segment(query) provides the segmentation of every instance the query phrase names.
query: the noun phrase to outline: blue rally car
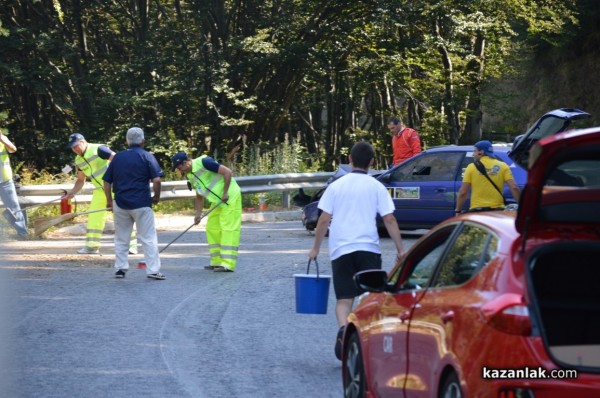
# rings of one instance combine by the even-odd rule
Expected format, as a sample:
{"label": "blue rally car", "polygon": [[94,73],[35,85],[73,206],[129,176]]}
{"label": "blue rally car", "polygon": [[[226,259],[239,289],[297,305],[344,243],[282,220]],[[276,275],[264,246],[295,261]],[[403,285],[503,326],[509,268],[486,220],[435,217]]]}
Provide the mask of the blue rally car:
{"label": "blue rally car", "polygon": [[[370,173],[387,188],[394,201],[395,207],[394,213],[401,230],[427,229],[453,216],[458,193],[466,167],[473,162],[473,146],[460,146],[450,145],[428,149],[389,170],[383,171],[375,171]],[[539,138],[541,130],[552,130],[552,134],[566,130],[572,120],[590,117],[588,113],[576,109],[563,108],[549,112],[540,118],[524,135],[517,138],[513,154],[525,159],[527,155],[526,146],[520,144]],[[527,178],[527,172],[508,156],[511,150],[512,144],[496,144],[493,149],[496,156],[509,165],[516,183],[522,190]],[[317,205],[322,191],[312,196],[313,201],[304,207],[302,217],[303,225],[310,231],[315,229],[320,212]],[[340,177],[351,170],[349,165],[341,165],[332,180]],[[507,203],[515,202],[506,184],[503,191]],[[464,209],[468,209],[469,204],[466,202]],[[379,219],[381,228],[383,225]]]}

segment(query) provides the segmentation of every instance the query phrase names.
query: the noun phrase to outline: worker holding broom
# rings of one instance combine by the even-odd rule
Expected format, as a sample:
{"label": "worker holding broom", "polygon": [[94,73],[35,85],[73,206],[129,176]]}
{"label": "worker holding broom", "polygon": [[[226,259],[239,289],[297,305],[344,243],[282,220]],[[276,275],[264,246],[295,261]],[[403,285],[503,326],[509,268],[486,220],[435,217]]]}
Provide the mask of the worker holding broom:
{"label": "worker holding broom", "polygon": [[[63,199],[72,199],[83,187],[88,177],[94,187],[89,209],[89,211],[93,211],[89,214],[86,228],[86,239],[85,246],[76,252],[80,254],[95,254],[99,253],[101,236],[104,230],[107,212],[105,211],[96,211],[107,207],[107,204],[103,189],[103,182],[102,178],[107,168],[109,163],[113,158],[115,154],[112,150],[105,145],[88,143],[82,134],[78,133],[70,134],[68,147],[77,155],[75,159],[75,164],[77,168],[77,179],[72,189],[60,198]],[[137,254],[137,242],[135,236],[135,232],[133,232],[131,238],[129,252],[131,254]]]}
{"label": "worker holding broom", "polygon": [[236,265],[240,240],[242,204],[241,191],[239,186],[233,177],[232,171],[212,158],[204,155],[192,160],[188,156],[185,152],[180,151],[172,157],[172,170],[179,170],[188,180],[192,187],[196,191],[195,204],[196,213],[194,221],[197,225],[202,218],[203,198],[207,199],[213,207],[208,215],[206,226],[207,241],[209,246],[210,262],[205,268],[217,272],[234,272]]}
{"label": "worker holding broom", "polygon": [[17,149],[15,145],[6,137],[6,129],[0,127],[0,197],[3,203],[6,208],[5,212],[9,212],[9,214],[3,213],[7,219],[20,236],[26,236],[28,232],[25,218],[19,204],[15,187],[12,170],[9,158],[9,153],[14,153]]}

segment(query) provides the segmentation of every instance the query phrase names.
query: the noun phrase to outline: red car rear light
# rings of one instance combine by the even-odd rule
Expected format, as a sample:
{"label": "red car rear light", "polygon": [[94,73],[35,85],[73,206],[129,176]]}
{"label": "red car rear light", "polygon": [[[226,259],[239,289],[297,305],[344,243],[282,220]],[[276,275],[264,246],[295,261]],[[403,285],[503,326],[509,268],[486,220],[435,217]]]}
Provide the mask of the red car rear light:
{"label": "red car rear light", "polygon": [[533,398],[534,396],[533,392],[532,391],[528,389],[515,388],[513,389],[506,389],[499,391],[498,396],[498,398]]}
{"label": "red car rear light", "polygon": [[526,336],[531,334],[531,324],[528,307],[524,303],[523,296],[513,293],[509,293],[500,296],[482,306],[481,310],[483,315],[491,326],[500,331],[506,333]]}

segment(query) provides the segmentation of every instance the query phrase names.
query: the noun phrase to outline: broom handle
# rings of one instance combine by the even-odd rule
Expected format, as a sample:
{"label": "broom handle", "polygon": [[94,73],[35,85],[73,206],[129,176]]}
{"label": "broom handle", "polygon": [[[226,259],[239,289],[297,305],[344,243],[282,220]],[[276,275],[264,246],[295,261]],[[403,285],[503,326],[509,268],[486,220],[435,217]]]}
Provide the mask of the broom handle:
{"label": "broom handle", "polygon": [[107,211],[109,209],[107,208],[102,208],[104,209],[99,209],[88,211],[76,213],[71,213],[71,214],[79,216],[80,215],[82,215],[94,213],[103,211]]}
{"label": "broom handle", "polygon": [[[45,202],[25,207],[15,212],[14,214],[21,212],[23,212],[29,209],[46,205],[62,199],[62,196]],[[77,194],[83,194],[91,192],[102,187],[97,187],[95,188],[82,191]]]}
{"label": "broom handle", "polygon": [[[166,249],[173,243],[178,240],[181,236],[191,229],[197,223],[194,223],[191,225],[163,248],[159,251],[159,254],[163,252]],[[223,202],[222,200],[210,209],[203,215],[200,217],[200,221],[201,220],[210,213]]]}
{"label": "broom handle", "polygon": [[159,251],[159,254],[163,252],[166,249],[173,243],[178,240],[181,236],[191,229],[191,228],[197,224],[194,223],[187,228],[174,239],[170,242],[163,248]]}

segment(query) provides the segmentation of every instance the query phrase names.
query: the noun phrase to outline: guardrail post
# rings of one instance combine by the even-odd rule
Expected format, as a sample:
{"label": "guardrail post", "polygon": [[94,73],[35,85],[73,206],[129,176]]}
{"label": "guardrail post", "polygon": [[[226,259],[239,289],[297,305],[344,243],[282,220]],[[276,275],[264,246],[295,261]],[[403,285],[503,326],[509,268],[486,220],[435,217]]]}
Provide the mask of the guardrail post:
{"label": "guardrail post", "polygon": [[283,191],[282,196],[282,205],[284,209],[286,209],[290,208],[290,196],[289,191]]}

